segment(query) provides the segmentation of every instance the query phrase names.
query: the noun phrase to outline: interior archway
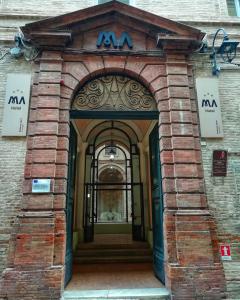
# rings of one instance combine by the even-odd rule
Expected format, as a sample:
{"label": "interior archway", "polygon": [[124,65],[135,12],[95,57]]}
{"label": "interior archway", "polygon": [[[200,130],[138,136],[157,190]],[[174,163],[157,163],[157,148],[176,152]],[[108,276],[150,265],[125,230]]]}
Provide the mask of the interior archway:
{"label": "interior archway", "polygon": [[[117,190],[112,191],[108,190],[104,190],[100,192],[99,199],[97,215],[97,219],[98,223],[101,222],[121,222],[125,219],[124,212],[124,202],[123,191]],[[99,174],[99,183],[105,184],[115,184],[115,183],[119,184],[123,183],[124,175],[123,176],[124,170],[120,171],[115,165],[111,165],[105,167]],[[123,187],[120,184],[119,187]]]}

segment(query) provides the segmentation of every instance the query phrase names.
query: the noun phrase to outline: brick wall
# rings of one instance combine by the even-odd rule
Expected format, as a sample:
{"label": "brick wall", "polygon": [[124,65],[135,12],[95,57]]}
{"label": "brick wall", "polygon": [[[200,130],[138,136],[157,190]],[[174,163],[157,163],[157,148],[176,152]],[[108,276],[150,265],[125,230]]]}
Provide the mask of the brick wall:
{"label": "brick wall", "polygon": [[[217,222],[217,232],[220,243],[230,244],[232,252],[232,261],[224,262],[224,267],[227,284],[228,295],[229,299],[239,299],[240,291],[240,237],[239,233],[240,227],[240,140],[240,87],[238,83],[240,80],[240,70],[235,67],[224,66],[219,77],[219,88],[224,135],[224,139],[202,139],[201,143],[205,182],[207,197],[210,210]],[[212,155],[212,151],[216,149],[228,150],[228,164],[227,175],[225,178],[211,177]],[[203,56],[201,66],[195,59],[196,70],[195,77],[211,77],[211,70],[207,56]]]}
{"label": "brick wall", "polygon": [[[230,298],[235,299],[239,299],[240,291],[240,207],[240,122],[240,112],[239,108],[240,86],[236,83],[240,81],[240,72],[224,71],[220,74],[219,83],[222,88],[220,90],[220,96],[222,111],[224,138],[217,141],[206,139],[206,145],[202,146],[203,159],[205,175],[205,179],[209,206],[217,220],[218,232],[220,243],[225,243],[230,244],[232,252],[232,262],[224,262],[225,274],[227,281],[227,286]],[[228,159],[228,170],[226,178],[215,178],[211,177],[212,150],[221,149],[228,150],[229,154]]]}
{"label": "brick wall", "polygon": [[[166,256],[166,285],[172,292],[174,299],[190,298],[204,296],[219,299],[223,297],[225,285],[218,253],[214,243],[216,239],[214,221],[208,212],[203,189],[203,177],[201,164],[195,100],[191,92],[192,86],[192,69],[187,63],[184,55],[167,55],[166,59],[142,57],[140,62],[138,57],[111,56],[97,57],[83,57],[83,62],[72,64],[72,56],[63,55],[63,66],[60,53],[48,52],[43,52],[40,62],[40,69],[35,71],[37,76],[33,88],[29,129],[27,158],[25,168],[24,197],[23,201],[24,209],[19,218],[19,223],[15,238],[14,249],[11,262],[11,269],[6,269],[3,274],[2,287],[2,294],[11,299],[23,299],[31,295],[33,299],[59,299],[59,295],[62,288],[63,269],[56,269],[57,265],[62,265],[64,261],[64,220],[63,215],[64,201],[59,202],[59,196],[63,200],[66,192],[66,162],[62,156],[59,162],[57,153],[61,150],[67,152],[62,145],[63,138],[67,140],[68,134],[68,120],[60,112],[65,109],[64,103],[70,103],[73,91],[90,76],[88,69],[94,74],[101,72],[122,72],[136,76],[149,86],[157,101],[160,112],[159,122],[161,161],[163,173],[163,185],[165,210],[164,215],[165,248]],[[44,196],[31,194],[30,180],[40,174],[41,177],[51,178],[53,185],[53,193]],[[58,143],[50,147],[48,142],[45,150],[45,143],[39,142],[46,138],[54,138]],[[54,77],[62,71],[65,86],[60,86],[59,77]],[[48,282],[48,277],[54,275],[53,281]],[[192,284],[184,284],[194,278]],[[49,153],[53,148],[53,158]],[[29,290],[26,296],[24,289]],[[186,242],[186,233],[189,237]]]}
{"label": "brick wall", "polygon": [[0,65],[0,150],[1,148],[0,155],[0,198],[0,271],[1,273],[6,266],[6,262],[9,245],[9,240],[13,225],[21,204],[22,194],[22,185],[26,148],[26,137],[21,137],[17,138],[11,137],[2,137],[1,134],[2,129],[3,107],[5,96],[5,87],[7,74],[12,72],[17,73],[22,72],[26,73],[31,72],[31,64],[26,63],[24,60],[19,60],[16,64],[16,61],[9,59],[5,59]]}

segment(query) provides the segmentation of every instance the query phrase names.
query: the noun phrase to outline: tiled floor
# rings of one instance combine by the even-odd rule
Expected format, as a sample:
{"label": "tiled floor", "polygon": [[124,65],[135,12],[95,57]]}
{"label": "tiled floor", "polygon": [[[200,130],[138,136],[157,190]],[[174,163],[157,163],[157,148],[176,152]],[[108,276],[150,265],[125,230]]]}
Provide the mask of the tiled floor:
{"label": "tiled floor", "polygon": [[78,265],[74,266],[73,277],[66,289],[67,291],[82,290],[98,290],[121,289],[148,288],[159,288],[164,287],[158,279],[154,276],[152,267],[152,263],[131,263],[121,264],[117,263],[115,264],[100,264]]}

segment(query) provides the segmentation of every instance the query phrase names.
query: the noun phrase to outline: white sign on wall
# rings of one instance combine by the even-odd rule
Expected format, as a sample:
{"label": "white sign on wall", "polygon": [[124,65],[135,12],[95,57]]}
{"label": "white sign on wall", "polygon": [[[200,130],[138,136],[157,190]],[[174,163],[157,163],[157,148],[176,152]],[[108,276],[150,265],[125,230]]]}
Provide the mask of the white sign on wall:
{"label": "white sign on wall", "polygon": [[33,179],[32,182],[32,193],[50,193],[51,179]]}
{"label": "white sign on wall", "polygon": [[7,79],[6,89],[6,93],[4,107],[3,123],[2,136],[26,136],[27,125],[28,117],[29,104],[31,81],[31,74],[26,74],[19,73],[17,74],[8,74]]}
{"label": "white sign on wall", "polygon": [[196,78],[196,85],[198,102],[199,114],[200,122],[201,136],[202,137],[214,138],[223,137],[223,131],[221,113],[219,94],[218,79],[216,78]]}

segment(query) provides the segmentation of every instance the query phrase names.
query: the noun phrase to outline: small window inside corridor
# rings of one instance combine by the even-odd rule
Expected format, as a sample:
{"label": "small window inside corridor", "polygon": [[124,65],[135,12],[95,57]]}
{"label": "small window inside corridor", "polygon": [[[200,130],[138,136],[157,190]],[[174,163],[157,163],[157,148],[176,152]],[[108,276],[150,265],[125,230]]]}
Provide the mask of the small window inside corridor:
{"label": "small window inside corridor", "polygon": [[227,0],[227,2],[228,12],[230,16],[236,16],[240,17],[240,0]]}
{"label": "small window inside corridor", "polygon": [[[98,0],[98,4],[102,4],[110,1],[112,0]],[[118,1],[123,3],[126,4],[130,4],[130,0],[118,0]]]}

